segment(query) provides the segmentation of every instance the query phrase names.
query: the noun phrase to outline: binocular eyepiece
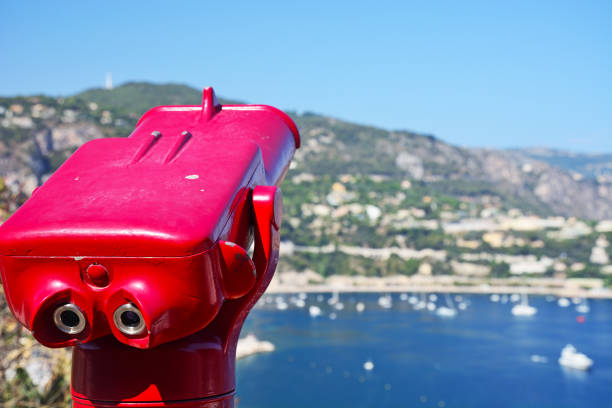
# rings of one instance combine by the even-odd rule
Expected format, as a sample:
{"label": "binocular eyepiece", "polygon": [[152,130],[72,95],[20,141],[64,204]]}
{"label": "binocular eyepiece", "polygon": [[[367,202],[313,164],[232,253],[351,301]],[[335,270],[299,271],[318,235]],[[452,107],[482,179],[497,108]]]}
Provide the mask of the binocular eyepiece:
{"label": "binocular eyepiece", "polygon": [[113,315],[113,321],[116,327],[124,334],[130,336],[141,334],[146,328],[145,321],[141,313],[136,306],[131,303],[127,303],[122,305],[116,309]]}
{"label": "binocular eyepiece", "polygon": [[81,310],[75,305],[71,303],[67,303],[57,308],[53,315],[54,322],[58,329],[67,334],[72,335],[80,334],[86,328],[86,319]]}

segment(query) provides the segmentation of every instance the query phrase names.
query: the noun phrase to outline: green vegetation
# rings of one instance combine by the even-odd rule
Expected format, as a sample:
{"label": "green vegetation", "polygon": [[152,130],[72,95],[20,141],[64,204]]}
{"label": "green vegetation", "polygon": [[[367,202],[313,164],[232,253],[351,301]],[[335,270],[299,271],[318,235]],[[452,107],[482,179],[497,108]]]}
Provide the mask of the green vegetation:
{"label": "green vegetation", "polygon": [[510,273],[509,265],[508,264],[503,262],[501,263],[492,262],[490,265],[491,267],[491,276],[495,278],[506,278],[511,276]]}
{"label": "green vegetation", "polygon": [[380,260],[374,260],[369,258],[349,255],[337,251],[325,254],[303,253],[298,253],[293,256],[282,259],[281,263],[298,271],[312,270],[320,274],[321,276],[326,277],[336,274],[342,274],[352,276],[358,276],[379,277],[397,275],[403,275],[410,276],[416,274],[420,263],[417,259],[405,260],[393,254],[386,261]]}
{"label": "green vegetation", "polygon": [[[90,89],[75,95],[75,99],[96,103],[102,108],[130,114],[134,114],[139,117],[153,107],[164,105],[200,105],[202,102],[202,92],[186,85],[170,84],[160,84],[153,86],[149,83],[143,82],[129,82],[119,87],[109,90],[100,88]],[[236,103],[228,100],[220,99],[222,104]]]}

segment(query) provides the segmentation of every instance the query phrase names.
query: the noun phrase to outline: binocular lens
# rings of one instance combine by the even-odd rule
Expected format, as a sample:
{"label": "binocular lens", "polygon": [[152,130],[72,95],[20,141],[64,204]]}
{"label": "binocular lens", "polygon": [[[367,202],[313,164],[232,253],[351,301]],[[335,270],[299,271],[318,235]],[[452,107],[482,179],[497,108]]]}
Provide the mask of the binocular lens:
{"label": "binocular lens", "polygon": [[62,323],[66,326],[71,327],[76,327],[80,321],[79,317],[75,312],[70,310],[65,310],[67,311],[63,311],[60,315],[60,319]]}
{"label": "binocular lens", "polygon": [[69,334],[77,334],[83,331],[85,327],[86,321],[84,316],[80,309],[75,305],[70,303],[61,306],[56,309],[54,313],[54,324],[63,332]]}
{"label": "binocular lens", "polygon": [[123,324],[124,325],[130,327],[137,327],[140,323],[140,317],[134,312],[130,311],[126,311],[121,314],[121,320]]}
{"label": "binocular lens", "polygon": [[117,308],[113,316],[116,327],[123,333],[127,335],[137,335],[144,331],[145,327],[145,323],[141,313],[133,304],[127,303]]}

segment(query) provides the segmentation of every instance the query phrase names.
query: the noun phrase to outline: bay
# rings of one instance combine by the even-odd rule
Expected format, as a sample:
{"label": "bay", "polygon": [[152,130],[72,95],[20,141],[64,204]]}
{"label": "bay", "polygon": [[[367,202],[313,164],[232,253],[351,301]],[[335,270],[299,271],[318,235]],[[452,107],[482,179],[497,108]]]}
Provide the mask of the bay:
{"label": "bay", "polygon": [[[383,308],[377,303],[381,294],[339,294],[339,303],[329,305],[330,294],[308,294],[303,308],[295,295],[265,295],[251,313],[244,326],[243,334],[254,333],[259,339],[270,341],[276,346],[275,352],[250,356],[237,362],[237,394],[239,408],[369,407],[612,407],[612,300],[589,300],[590,311],[581,324],[574,304],[566,308],[559,307],[555,299],[538,296],[529,298],[529,303],[539,310],[533,317],[518,317],[511,314],[512,303],[493,302],[485,295],[460,295],[466,310],[458,310],[456,317],[442,317],[428,310],[417,310],[398,294],[392,294],[392,308]],[[561,367],[557,362],[562,348],[569,343],[594,360],[593,368],[587,373]],[[320,307],[322,314],[314,319],[308,312],[310,306]],[[437,306],[447,305],[445,295],[437,294]],[[366,307],[362,313],[355,311],[358,301]],[[287,303],[287,310],[278,310],[277,303]],[[371,362],[372,370],[364,369],[365,362]]]}

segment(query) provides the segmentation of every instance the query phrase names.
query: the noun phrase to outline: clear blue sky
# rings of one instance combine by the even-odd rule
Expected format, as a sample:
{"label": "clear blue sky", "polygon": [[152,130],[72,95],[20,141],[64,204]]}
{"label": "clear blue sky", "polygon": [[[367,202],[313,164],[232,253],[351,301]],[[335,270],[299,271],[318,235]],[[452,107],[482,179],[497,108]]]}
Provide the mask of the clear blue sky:
{"label": "clear blue sky", "polygon": [[199,1],[163,2],[108,1],[100,2],[72,1],[0,1],[0,95],[44,93],[54,95],[66,95],[104,84],[105,72],[112,72],[115,84],[133,80],[185,83],[199,88],[212,84],[219,95],[299,111],[313,111],[357,122],[392,129],[409,129],[432,134],[457,145],[499,147],[546,146],[587,152],[612,152],[612,1],[353,1]]}

